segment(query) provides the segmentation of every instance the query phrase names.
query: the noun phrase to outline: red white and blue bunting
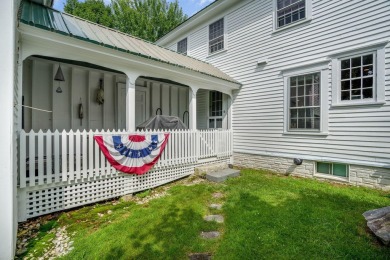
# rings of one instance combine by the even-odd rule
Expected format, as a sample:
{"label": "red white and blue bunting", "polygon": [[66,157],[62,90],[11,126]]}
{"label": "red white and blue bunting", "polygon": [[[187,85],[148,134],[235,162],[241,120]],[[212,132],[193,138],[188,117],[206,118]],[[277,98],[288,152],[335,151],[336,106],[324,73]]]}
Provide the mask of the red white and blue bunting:
{"label": "red white and blue bunting", "polygon": [[169,137],[169,133],[162,133],[160,134],[145,134],[123,135],[96,135],[94,138],[106,158],[115,169],[124,173],[131,173],[141,175],[149,171],[159,159],[166,146]]}

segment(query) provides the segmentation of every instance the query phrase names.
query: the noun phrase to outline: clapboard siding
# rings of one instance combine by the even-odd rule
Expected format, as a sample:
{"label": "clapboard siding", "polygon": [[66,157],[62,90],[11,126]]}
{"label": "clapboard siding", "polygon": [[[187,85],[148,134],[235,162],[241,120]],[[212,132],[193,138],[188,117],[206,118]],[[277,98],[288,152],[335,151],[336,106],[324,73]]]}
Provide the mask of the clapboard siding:
{"label": "clapboard siding", "polygon": [[[328,136],[290,135],[283,134],[284,116],[284,93],[283,78],[281,73],[283,69],[321,60],[327,59],[329,54],[356,46],[390,38],[390,1],[386,0],[343,1],[319,0],[312,0],[312,20],[281,31],[273,32],[273,2],[268,0],[257,0],[238,7],[224,16],[227,27],[227,51],[216,55],[208,56],[207,24],[193,32],[188,32],[189,55],[206,61],[218,67],[243,84],[241,90],[236,94],[233,113],[234,145],[236,151],[245,151],[251,153],[262,153],[292,156],[309,156],[313,158],[326,158],[337,160],[342,159],[359,163],[378,163],[390,167],[390,46],[386,46],[385,106],[368,107],[337,108],[329,106]],[[329,105],[332,101],[332,67],[329,61],[328,95]],[[267,58],[268,64],[260,68],[256,66],[257,60]]]}

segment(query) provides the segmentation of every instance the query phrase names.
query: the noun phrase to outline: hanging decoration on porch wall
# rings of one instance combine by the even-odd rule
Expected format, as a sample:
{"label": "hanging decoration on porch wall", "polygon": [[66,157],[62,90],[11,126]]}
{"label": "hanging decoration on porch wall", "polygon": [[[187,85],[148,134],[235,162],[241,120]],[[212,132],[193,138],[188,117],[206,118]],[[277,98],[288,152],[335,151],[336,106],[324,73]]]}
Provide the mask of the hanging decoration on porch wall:
{"label": "hanging decoration on porch wall", "polygon": [[141,175],[146,173],[153,167],[160,157],[165,148],[169,137],[169,133],[154,134],[150,134],[121,135],[95,135],[94,138],[106,158],[115,169],[124,173]]}

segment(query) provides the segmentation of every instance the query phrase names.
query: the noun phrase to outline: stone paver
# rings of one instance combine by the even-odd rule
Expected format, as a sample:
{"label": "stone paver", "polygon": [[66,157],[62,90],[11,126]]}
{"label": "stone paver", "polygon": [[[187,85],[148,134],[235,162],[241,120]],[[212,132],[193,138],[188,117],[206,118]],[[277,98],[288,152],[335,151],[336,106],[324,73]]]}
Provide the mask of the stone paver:
{"label": "stone paver", "polygon": [[208,206],[212,209],[221,210],[222,208],[222,204],[211,204]]}
{"label": "stone paver", "polygon": [[218,192],[212,194],[213,198],[223,198],[224,196],[222,193]]}
{"label": "stone paver", "polygon": [[201,237],[205,239],[209,239],[218,238],[220,236],[220,232],[216,231],[211,231],[209,232],[201,232]]}
{"label": "stone paver", "polygon": [[223,223],[224,221],[224,217],[221,215],[209,215],[203,218],[205,219],[203,220],[208,221],[214,221],[218,223]]}

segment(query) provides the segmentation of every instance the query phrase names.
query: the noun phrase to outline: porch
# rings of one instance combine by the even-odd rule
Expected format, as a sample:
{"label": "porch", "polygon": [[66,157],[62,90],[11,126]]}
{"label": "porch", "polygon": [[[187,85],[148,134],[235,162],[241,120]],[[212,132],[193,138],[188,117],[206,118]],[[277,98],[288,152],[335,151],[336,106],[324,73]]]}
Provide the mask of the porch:
{"label": "porch", "polygon": [[[18,71],[19,81],[16,90],[18,103],[15,107],[18,143],[16,163],[18,170],[18,221],[54,212],[100,201],[152,188],[192,174],[197,165],[220,162],[229,164],[232,154],[232,91],[239,88],[239,84],[222,72],[210,65],[156,46],[132,37],[108,30],[64,14],[52,13],[48,15],[58,23],[38,24],[45,20],[34,20],[27,8],[37,8],[27,5],[22,13],[20,33],[22,40]],[[179,117],[189,129],[171,131],[166,148],[157,164],[147,173],[140,176],[124,174],[115,170],[108,162],[93,139],[93,135],[131,134],[136,132],[137,125],[157,114]],[[168,131],[159,129],[147,132],[154,134]],[[56,77],[61,69],[62,77]],[[53,11],[45,9],[42,14]],[[68,26],[56,27],[60,23]]]}
{"label": "porch", "polygon": [[[233,132],[230,128],[231,96],[212,89],[195,89],[173,80],[147,76],[139,76],[135,79],[133,91],[128,90],[129,77],[119,71],[90,63],[60,58],[34,55],[26,58],[23,63],[23,70],[21,121],[18,150],[18,207],[19,221],[53,212],[71,208],[152,188],[192,174],[197,165],[222,162],[228,164],[232,155],[232,144]],[[137,133],[141,134],[146,132],[135,130],[138,125],[155,114],[160,114],[179,117],[189,129],[183,130],[153,130],[146,133],[170,132],[168,143],[158,162],[151,171],[141,176],[123,174],[114,169],[109,163],[94,140],[94,135],[116,135]],[[59,81],[54,78],[60,66],[65,81]],[[103,88],[103,103],[97,103],[97,92]]]}

